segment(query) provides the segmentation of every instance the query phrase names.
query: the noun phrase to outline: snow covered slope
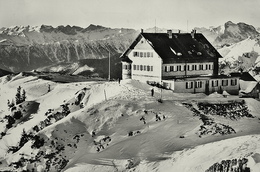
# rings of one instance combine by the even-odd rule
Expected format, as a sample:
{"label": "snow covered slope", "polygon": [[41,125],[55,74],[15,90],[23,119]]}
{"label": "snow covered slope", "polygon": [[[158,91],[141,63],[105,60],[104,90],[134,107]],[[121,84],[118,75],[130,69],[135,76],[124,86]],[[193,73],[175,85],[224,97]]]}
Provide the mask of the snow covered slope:
{"label": "snow covered slope", "polygon": [[[1,77],[0,104],[1,133],[0,146],[0,169],[14,171],[30,170],[45,171],[155,171],[204,171],[214,164],[222,160],[246,158],[248,160],[247,165],[253,172],[258,170],[260,150],[257,146],[260,139],[259,120],[260,102],[253,99],[246,99],[245,104],[241,104],[242,100],[235,96],[230,96],[226,99],[222,96],[198,94],[178,94],[168,90],[161,90],[155,87],[155,96],[151,97],[150,86],[137,81],[125,80],[119,82],[82,82],[61,84],[40,79],[36,76],[27,77],[21,75]],[[229,115],[225,117],[217,115],[205,114],[199,103],[206,102],[219,104],[222,102],[224,107],[227,102],[238,102],[239,106],[235,107],[242,113],[235,114],[235,120]],[[18,85],[25,89],[27,98],[22,104],[14,105],[17,109],[8,109],[7,100],[16,97]],[[26,120],[17,119],[9,128],[5,126],[11,122],[4,116],[11,115],[20,109],[22,114],[27,116]],[[237,132],[222,133],[232,129]],[[156,101],[162,96],[163,103]],[[201,129],[208,132],[203,134]],[[243,116],[244,112],[248,116]]]}
{"label": "snow covered slope", "polygon": [[221,70],[226,72],[227,73],[231,72],[246,71],[250,71],[254,70],[260,66],[260,50],[259,37],[255,38],[249,38],[234,44],[230,46],[226,46],[222,48],[218,49],[218,52],[224,57],[220,59],[220,64],[222,65]]}
{"label": "snow covered slope", "polygon": [[253,51],[259,54],[260,54],[260,50],[259,39],[253,39],[249,38],[234,44],[230,46],[221,48],[222,49],[218,49],[218,51],[224,58],[219,60],[224,61],[226,61],[234,63],[234,62],[239,60],[239,57],[243,56],[243,54],[252,52]]}

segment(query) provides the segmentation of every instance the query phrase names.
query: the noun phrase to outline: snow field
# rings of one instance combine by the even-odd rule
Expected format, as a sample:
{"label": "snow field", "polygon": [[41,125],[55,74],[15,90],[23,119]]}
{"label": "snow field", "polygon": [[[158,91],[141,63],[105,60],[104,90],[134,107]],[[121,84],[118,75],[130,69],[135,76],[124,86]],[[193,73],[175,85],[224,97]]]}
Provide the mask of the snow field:
{"label": "snow field", "polygon": [[[65,171],[177,171],[204,171],[216,162],[226,159],[248,157],[251,170],[256,169],[260,164],[253,159],[259,152],[257,145],[260,138],[257,127],[258,121],[251,119],[242,119],[237,121],[227,121],[232,125],[239,131],[242,125],[244,131],[237,135],[225,136],[209,136],[201,138],[196,134],[202,121],[181,103],[186,100],[196,103],[197,100],[213,100],[219,102],[227,98],[212,96],[206,96],[202,94],[178,94],[166,90],[162,90],[163,104],[157,101],[161,93],[160,89],[155,88],[155,97],[151,97],[150,92],[151,87],[146,84],[130,80],[125,80],[120,83],[116,82],[88,82],[60,84],[31,77],[16,76],[10,82],[2,82],[1,92],[13,92],[14,96],[17,88],[20,84],[28,94],[28,100],[40,103],[37,113],[31,115],[32,119],[23,123],[18,124],[15,128],[8,130],[8,134],[0,140],[2,160],[8,164],[17,161],[22,157],[34,157],[40,153],[45,153],[40,162],[34,162],[30,167],[29,163],[25,168],[30,169],[37,167],[39,171],[47,168],[46,163],[51,162],[50,171],[57,171],[61,168]],[[16,145],[24,128],[27,132],[34,126],[45,120],[48,109],[53,109],[47,116],[54,115],[62,110],[61,104],[67,104],[71,112],[63,118],[42,129],[38,134],[45,140],[45,145],[36,150],[31,148],[32,142],[27,142],[17,153],[6,153],[6,145]],[[259,102],[252,99],[246,99],[249,109],[256,114],[259,109]],[[78,105],[75,104],[79,92],[84,92],[83,96]],[[224,123],[228,120],[218,117],[215,119]],[[52,88],[48,92],[48,83]],[[250,135],[253,131],[257,135]],[[236,136],[240,137],[228,139]]]}
{"label": "snow field", "polygon": [[242,41],[232,45],[228,47],[224,47],[220,49],[218,49],[218,52],[225,58],[220,58],[220,61],[227,61],[232,63],[233,62],[239,59],[238,58],[238,57],[243,55],[243,53],[248,52],[254,51],[259,53],[257,54],[260,54],[260,47],[256,39],[253,39],[249,38]]}

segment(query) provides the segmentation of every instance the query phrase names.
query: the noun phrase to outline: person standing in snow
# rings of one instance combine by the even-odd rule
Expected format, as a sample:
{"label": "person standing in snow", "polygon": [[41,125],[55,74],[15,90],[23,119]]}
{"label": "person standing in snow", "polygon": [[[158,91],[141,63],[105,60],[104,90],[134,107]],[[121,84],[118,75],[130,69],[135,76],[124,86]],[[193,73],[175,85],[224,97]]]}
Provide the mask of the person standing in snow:
{"label": "person standing in snow", "polygon": [[151,95],[153,98],[154,94],[154,88],[152,88],[151,91]]}

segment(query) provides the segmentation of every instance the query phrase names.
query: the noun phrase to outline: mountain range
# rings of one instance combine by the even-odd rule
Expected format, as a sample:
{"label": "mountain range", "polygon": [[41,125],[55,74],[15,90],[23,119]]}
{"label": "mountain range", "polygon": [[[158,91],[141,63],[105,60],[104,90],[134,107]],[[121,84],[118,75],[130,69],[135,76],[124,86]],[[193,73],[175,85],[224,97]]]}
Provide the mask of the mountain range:
{"label": "mountain range", "polygon": [[84,59],[99,59],[106,58],[110,55],[114,55],[124,51],[138,33],[132,29],[113,29],[100,26],[92,25],[86,28],[82,28],[75,26],[59,26],[55,28],[51,26],[43,25],[39,27],[23,26],[18,26],[10,28],[2,28],[0,32],[0,68],[1,68],[15,72],[27,71],[62,62],[75,62]]}
{"label": "mountain range", "polygon": [[[0,68],[13,72],[17,72],[35,70],[39,68],[49,70],[48,66],[55,66],[55,64],[79,63],[79,61],[87,59],[101,59],[106,58],[110,55],[119,58],[120,54],[126,50],[139,33],[139,31],[133,29],[119,28],[111,28],[90,24],[87,28],[83,28],[76,26],[69,26],[71,25],[54,27],[45,25],[37,26],[18,26],[0,29]],[[221,26],[207,28],[203,27],[195,27],[194,29],[198,32],[203,33],[206,38],[217,48],[223,57],[222,61],[228,61],[230,64],[236,61],[246,53],[249,54],[254,50],[258,55],[259,40],[259,30],[253,26],[241,22],[236,24],[230,21]],[[248,40],[256,43],[251,47],[245,51],[240,51],[236,55],[231,57],[228,52],[232,52],[232,48],[236,47],[236,44],[243,44],[243,40]],[[154,28],[146,29],[145,32],[166,32],[166,29],[155,27]],[[178,32],[177,28],[172,31]]]}

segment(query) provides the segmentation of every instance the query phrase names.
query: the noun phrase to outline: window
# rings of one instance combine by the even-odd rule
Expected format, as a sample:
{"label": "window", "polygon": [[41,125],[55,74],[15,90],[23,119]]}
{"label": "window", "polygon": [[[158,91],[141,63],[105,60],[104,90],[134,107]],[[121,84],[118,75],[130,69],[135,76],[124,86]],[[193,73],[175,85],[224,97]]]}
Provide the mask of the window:
{"label": "window", "polygon": [[177,66],[173,66],[173,71],[177,71]]}
{"label": "window", "polygon": [[146,71],[146,65],[143,66],[144,71]]}
{"label": "window", "polygon": [[127,69],[127,65],[124,65],[124,69],[128,70]]}
{"label": "window", "polygon": [[181,65],[177,65],[177,71],[181,71]]}
{"label": "window", "polygon": [[237,79],[231,79],[231,85],[233,86],[237,85]]}
{"label": "window", "polygon": [[143,57],[143,52],[140,52],[140,57]]}
{"label": "window", "polygon": [[136,70],[136,65],[133,65],[133,70]]}
{"label": "window", "polygon": [[202,81],[196,81],[195,84],[195,88],[202,88]]}
{"label": "window", "polygon": [[226,79],[227,80],[222,80],[222,86],[227,86],[228,84],[228,80]]}
{"label": "window", "polygon": [[195,65],[192,65],[192,70],[195,70]]}
{"label": "window", "polygon": [[140,65],[140,69],[142,72],[143,69],[143,65]]}
{"label": "window", "polygon": [[151,71],[153,71],[153,66],[150,66]]}
{"label": "window", "polygon": [[153,52],[150,52],[150,56],[153,57]]}
{"label": "window", "polygon": [[184,71],[186,71],[186,69],[187,65],[184,65]]}
{"label": "window", "polygon": [[190,65],[187,65],[187,68],[189,72],[190,70]]}
{"label": "window", "polygon": [[134,57],[139,57],[139,52],[134,51],[133,54]]}
{"label": "window", "polygon": [[208,70],[208,64],[205,65],[205,70]]}
{"label": "window", "polygon": [[143,53],[144,57],[146,57],[146,52]]}
{"label": "window", "polygon": [[184,71],[184,66],[182,65],[180,65],[180,71]]}
{"label": "window", "polygon": [[197,70],[197,65],[194,65],[194,70]]}
{"label": "window", "polygon": [[137,70],[139,70],[139,65],[137,65]]}
{"label": "window", "polygon": [[150,57],[150,52],[147,52],[147,57]]}
{"label": "window", "polygon": [[199,70],[203,70],[203,65],[201,63],[199,66]]}
{"label": "window", "polygon": [[165,72],[169,72],[170,70],[170,66],[165,66]]}
{"label": "window", "polygon": [[212,87],[217,87],[218,85],[218,80],[212,80]]}
{"label": "window", "polygon": [[193,87],[193,81],[191,82],[186,82],[186,89],[192,89]]}
{"label": "window", "polygon": [[150,66],[148,65],[147,67],[147,71],[150,71]]}
{"label": "window", "polygon": [[170,66],[170,71],[174,71],[174,66]]}
{"label": "window", "polygon": [[209,63],[208,67],[210,71],[211,69],[211,65]]}

